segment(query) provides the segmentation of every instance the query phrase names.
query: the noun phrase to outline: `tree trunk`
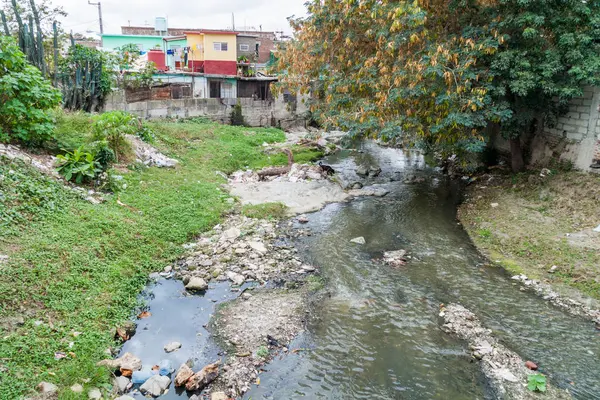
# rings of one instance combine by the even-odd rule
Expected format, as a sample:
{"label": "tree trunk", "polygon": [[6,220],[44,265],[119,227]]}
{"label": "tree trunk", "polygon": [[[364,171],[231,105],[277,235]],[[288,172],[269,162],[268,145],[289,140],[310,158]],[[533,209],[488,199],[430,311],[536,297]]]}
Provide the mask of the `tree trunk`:
{"label": "tree trunk", "polygon": [[511,157],[511,164],[513,172],[522,172],[525,168],[520,138],[518,137],[510,139]]}

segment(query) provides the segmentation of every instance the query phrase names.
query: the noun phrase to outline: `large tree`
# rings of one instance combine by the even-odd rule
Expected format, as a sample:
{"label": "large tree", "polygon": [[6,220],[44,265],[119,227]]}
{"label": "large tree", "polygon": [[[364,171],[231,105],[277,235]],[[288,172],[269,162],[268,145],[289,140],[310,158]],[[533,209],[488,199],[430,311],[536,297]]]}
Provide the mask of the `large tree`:
{"label": "large tree", "polygon": [[413,2],[385,0],[313,0],[308,3],[308,18],[290,19],[295,31],[295,38],[280,55],[279,69],[283,76],[282,84],[297,90],[309,90],[320,100],[311,107],[322,122],[339,126],[353,133],[403,138],[411,143],[418,139],[434,144],[471,149],[484,147],[486,127],[495,126],[512,144],[514,170],[523,169],[520,137],[544,122],[571,98],[581,94],[583,85],[596,82],[600,68],[600,2],[575,0],[418,0]]}

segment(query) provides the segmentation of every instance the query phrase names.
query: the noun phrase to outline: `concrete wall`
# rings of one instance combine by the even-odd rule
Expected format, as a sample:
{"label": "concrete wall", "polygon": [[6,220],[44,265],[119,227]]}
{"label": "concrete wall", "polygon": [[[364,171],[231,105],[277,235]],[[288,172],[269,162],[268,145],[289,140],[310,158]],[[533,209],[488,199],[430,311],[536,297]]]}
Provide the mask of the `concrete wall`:
{"label": "concrete wall", "polygon": [[264,101],[245,98],[241,99],[233,98],[220,99],[202,98],[194,98],[174,100],[153,100],[131,103],[127,103],[123,91],[117,91],[110,95],[103,111],[121,110],[129,112],[143,118],[151,119],[164,118],[180,118],[205,117],[217,122],[229,123],[230,115],[234,105],[239,101],[242,107],[243,113],[248,125],[255,127],[280,126],[282,130],[305,125],[304,115],[307,110],[303,102],[299,101],[294,105],[284,102],[283,95],[273,101]]}
{"label": "concrete wall", "polygon": [[[600,87],[586,87],[582,97],[571,100],[568,113],[560,117],[554,127],[547,126],[530,139],[530,164],[537,165],[543,165],[554,159],[566,160],[572,162],[577,169],[588,171],[600,172],[600,170],[589,168],[593,163],[600,162]],[[509,152],[510,147],[507,141],[501,138],[495,138],[494,143],[495,147],[502,151]]]}

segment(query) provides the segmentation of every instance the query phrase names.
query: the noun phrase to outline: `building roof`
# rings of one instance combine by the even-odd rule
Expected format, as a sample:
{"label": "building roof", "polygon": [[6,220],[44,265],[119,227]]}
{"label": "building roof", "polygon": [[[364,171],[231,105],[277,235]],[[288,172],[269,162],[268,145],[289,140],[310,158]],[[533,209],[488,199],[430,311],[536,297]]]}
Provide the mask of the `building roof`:
{"label": "building roof", "polygon": [[164,37],[163,40],[165,41],[169,41],[182,40],[186,39],[186,36],[184,35],[182,35],[180,36]]}
{"label": "building roof", "polygon": [[186,34],[221,34],[238,35],[238,33],[234,31],[216,30],[198,29],[200,30],[194,30],[183,32]]}
{"label": "building roof", "polygon": [[100,36],[105,37],[126,37],[145,38],[149,38],[158,39],[162,38],[162,36],[154,35],[143,35],[123,34],[103,34]]}
{"label": "building roof", "polygon": [[[213,33],[225,31],[226,32],[234,32],[230,31],[215,29],[209,29],[187,28],[173,28],[169,27],[168,30],[178,31],[193,32],[205,31],[210,33],[211,32]],[[139,29],[150,29],[154,30],[154,26],[123,26],[120,28]],[[260,33],[265,34],[270,33],[274,34],[276,32],[268,31],[256,31],[256,33]],[[254,31],[244,31],[244,33],[254,33]],[[236,31],[236,33],[240,33],[243,31]]]}

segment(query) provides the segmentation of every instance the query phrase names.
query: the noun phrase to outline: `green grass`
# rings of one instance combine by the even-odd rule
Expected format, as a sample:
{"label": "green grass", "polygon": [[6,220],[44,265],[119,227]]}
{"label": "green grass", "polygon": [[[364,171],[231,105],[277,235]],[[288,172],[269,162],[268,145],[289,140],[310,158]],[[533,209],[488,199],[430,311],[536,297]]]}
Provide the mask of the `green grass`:
{"label": "green grass", "polygon": [[311,275],[306,279],[308,290],[312,292],[316,292],[324,288],[325,287],[325,283],[324,279],[320,276],[316,275]]}
{"label": "green grass", "polygon": [[288,207],[281,203],[264,203],[266,204],[250,205],[243,206],[241,211],[242,215],[252,218],[265,219],[280,219],[285,217],[287,213]]}
{"label": "green grass", "polygon": [[[182,245],[218,223],[222,214],[230,207],[226,200],[230,196],[219,188],[223,181],[214,171],[229,173],[236,169],[286,163],[284,159],[265,156],[261,144],[282,141],[285,133],[276,129],[240,128],[207,123],[152,123],[152,127],[157,134],[157,147],[182,162],[176,169],[143,168],[124,173],[128,189],[119,194],[121,206],[114,197],[101,205],[95,206],[67,193],[58,185],[49,181],[30,169],[16,164],[8,166],[2,161],[2,176],[8,168],[18,172],[20,183],[5,179],[0,180],[0,192],[12,193],[0,215],[12,214],[15,220],[4,225],[0,239],[0,254],[10,255],[9,263],[0,268],[0,399],[15,399],[30,393],[40,381],[54,382],[61,387],[61,399],[75,396],[67,388],[76,383],[84,384],[86,388],[108,384],[109,374],[94,364],[105,357],[104,351],[113,344],[114,328],[134,315],[138,294],[147,282],[148,273],[159,270],[183,254]],[[84,141],[88,116],[79,114],[74,116],[62,116],[58,128],[61,138],[57,141],[67,147],[75,146]],[[15,317],[24,317],[25,325],[17,327],[8,323]],[[55,352],[74,353],[65,359],[54,360]],[[71,334],[75,331],[83,333],[77,338]]]}

